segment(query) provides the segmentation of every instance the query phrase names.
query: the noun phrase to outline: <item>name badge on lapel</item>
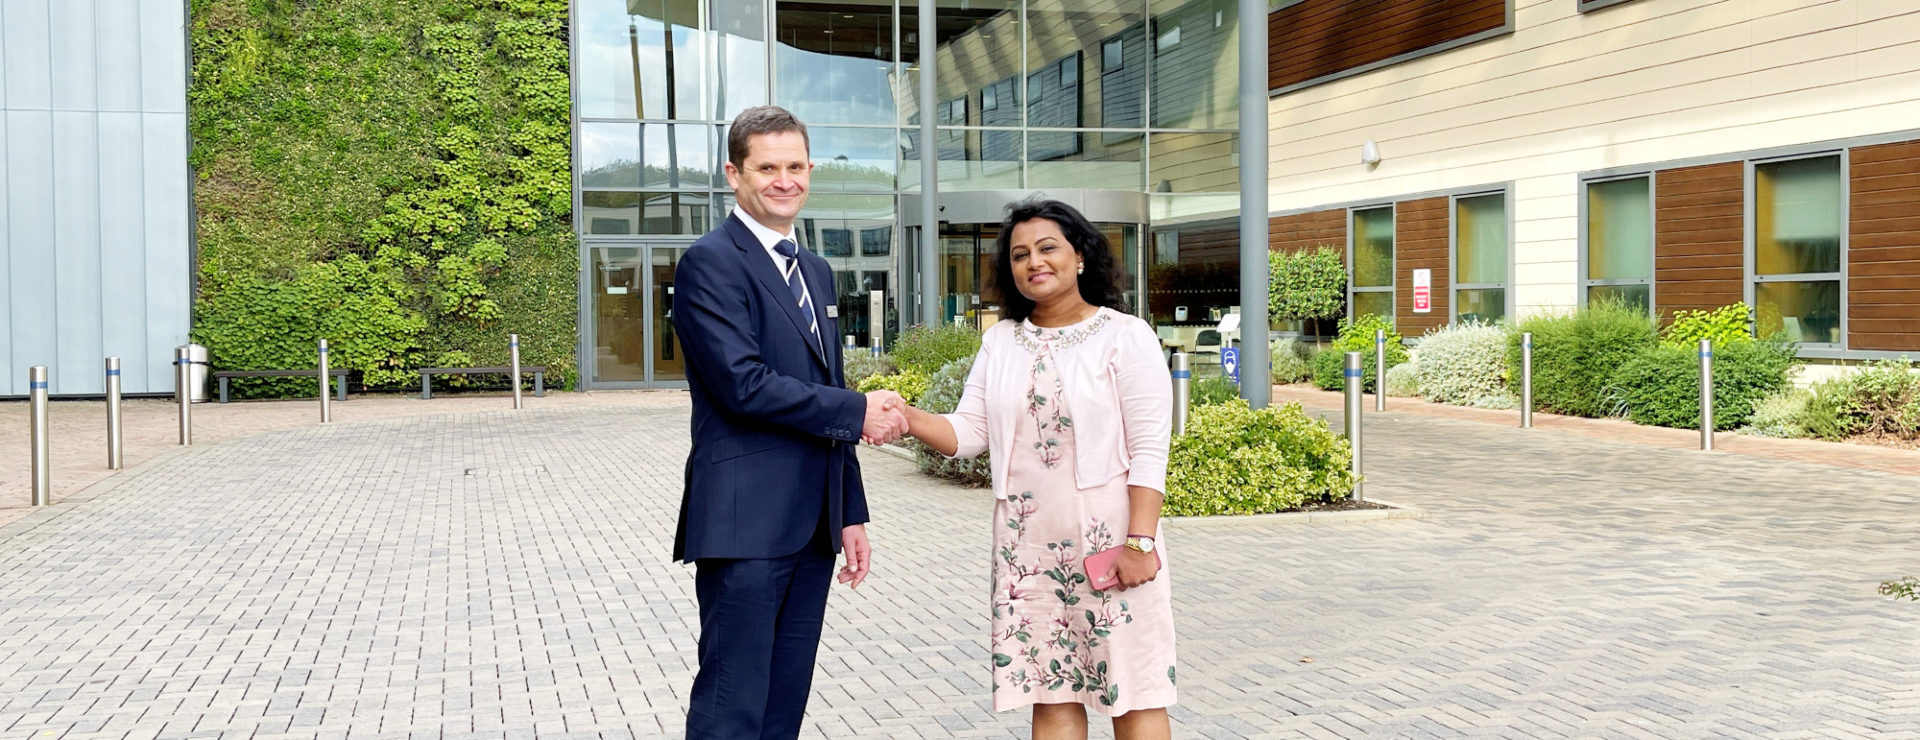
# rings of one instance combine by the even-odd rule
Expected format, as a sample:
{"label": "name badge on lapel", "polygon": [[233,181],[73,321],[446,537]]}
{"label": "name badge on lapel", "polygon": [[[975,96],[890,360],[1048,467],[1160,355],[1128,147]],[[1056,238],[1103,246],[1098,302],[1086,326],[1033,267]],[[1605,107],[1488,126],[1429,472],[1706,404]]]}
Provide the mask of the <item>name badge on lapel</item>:
{"label": "name badge on lapel", "polygon": [[834,304],[829,304],[826,308],[826,314],[828,318],[834,319],[838,319],[838,307]]}

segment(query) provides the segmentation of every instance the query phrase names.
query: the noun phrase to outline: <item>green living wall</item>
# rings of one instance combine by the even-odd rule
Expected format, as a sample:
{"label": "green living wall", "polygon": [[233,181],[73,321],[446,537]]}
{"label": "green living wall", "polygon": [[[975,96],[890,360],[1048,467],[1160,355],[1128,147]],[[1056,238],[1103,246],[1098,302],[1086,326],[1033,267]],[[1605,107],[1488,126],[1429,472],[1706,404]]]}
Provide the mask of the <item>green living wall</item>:
{"label": "green living wall", "polygon": [[[578,268],[571,218],[567,0],[191,0],[193,75],[189,96],[198,238],[198,293],[193,334],[217,369],[313,368],[317,338],[329,339],[334,366],[355,370],[355,382],[375,389],[417,385],[413,367],[507,364],[507,334],[521,334],[523,363],[547,365],[550,376],[570,387],[574,383]],[[311,392],[310,383],[283,380],[236,384],[236,393],[256,396]]]}

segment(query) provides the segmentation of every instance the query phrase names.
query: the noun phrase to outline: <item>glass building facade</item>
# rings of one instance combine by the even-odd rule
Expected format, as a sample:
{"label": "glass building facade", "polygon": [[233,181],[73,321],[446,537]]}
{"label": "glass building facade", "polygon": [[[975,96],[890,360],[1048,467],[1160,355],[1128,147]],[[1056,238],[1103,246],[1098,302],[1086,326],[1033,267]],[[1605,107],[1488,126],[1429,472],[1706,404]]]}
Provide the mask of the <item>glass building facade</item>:
{"label": "glass building facade", "polygon": [[[804,245],[833,264],[842,331],[858,345],[890,341],[903,324],[959,321],[984,326],[996,318],[986,281],[1000,214],[977,203],[1003,204],[1038,192],[1072,202],[1119,204],[1088,215],[1106,231],[1129,269],[1132,308],[1156,322],[1167,345],[1194,348],[1238,300],[1237,18],[1227,0],[938,0],[932,43],[918,38],[919,2],[792,2],[788,0],[577,0],[574,4],[577,226],[581,239],[581,366],[586,387],[673,387],[686,379],[670,322],[673,268],[687,244],[722,221],[733,206],[724,175],[726,125],[741,109],[769,103],[787,108],[808,124],[813,161],[812,194],[796,228]],[[919,265],[918,194],[922,191],[919,74],[924,55],[936,65],[937,201],[977,205],[943,212],[936,265]],[[940,316],[920,316],[917,289],[923,269],[937,273]]]}

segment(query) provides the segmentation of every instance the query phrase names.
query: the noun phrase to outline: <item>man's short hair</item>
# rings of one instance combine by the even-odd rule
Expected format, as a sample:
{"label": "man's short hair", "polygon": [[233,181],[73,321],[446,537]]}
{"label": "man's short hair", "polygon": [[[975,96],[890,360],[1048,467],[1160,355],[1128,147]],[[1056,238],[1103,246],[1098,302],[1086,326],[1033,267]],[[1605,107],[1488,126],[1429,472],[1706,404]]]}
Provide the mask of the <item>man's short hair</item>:
{"label": "man's short hair", "polygon": [[798,132],[810,151],[810,143],[806,126],[788,111],[778,106],[764,105],[746,109],[736,116],[728,132],[728,149],[729,161],[737,168],[744,168],[744,161],[749,152],[751,137],[788,132]]}

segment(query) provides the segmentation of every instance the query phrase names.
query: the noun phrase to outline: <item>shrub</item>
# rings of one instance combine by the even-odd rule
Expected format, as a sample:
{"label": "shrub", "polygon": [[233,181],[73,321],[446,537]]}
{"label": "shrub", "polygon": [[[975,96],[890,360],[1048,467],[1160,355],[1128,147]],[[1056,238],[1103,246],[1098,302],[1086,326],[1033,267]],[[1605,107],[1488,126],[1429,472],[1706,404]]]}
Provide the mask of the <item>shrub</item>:
{"label": "shrub", "polygon": [[1323,246],[1314,250],[1292,253],[1269,251],[1270,284],[1269,291],[1269,310],[1271,318],[1293,320],[1326,319],[1339,316],[1344,309],[1347,278],[1342,251],[1329,246]]}
{"label": "shrub", "polygon": [[1239,397],[1239,387],[1228,378],[1215,377],[1193,380],[1189,390],[1189,402],[1191,406],[1197,406],[1229,402]]}
{"label": "shrub", "polygon": [[1831,441],[1840,441],[1852,434],[1852,420],[1849,414],[1853,390],[1848,378],[1840,378],[1819,383],[1813,386],[1801,423],[1811,437]]}
{"label": "shrub", "polygon": [[[1635,423],[1695,429],[1700,425],[1699,359],[1697,350],[1661,344],[1644,347],[1641,353],[1617,368],[1610,385],[1624,405],[1628,415]],[[1740,427],[1752,417],[1755,402],[1788,386],[1787,373],[1796,364],[1791,346],[1772,342],[1745,342],[1716,348],[1713,365],[1714,403],[1714,426],[1717,431]]]}
{"label": "shrub", "polygon": [[910,371],[929,377],[953,361],[976,354],[981,344],[981,333],[969,327],[948,324],[932,326],[915,326],[901,333],[896,340],[890,356],[901,371]]}
{"label": "shrub", "polygon": [[1597,302],[1574,314],[1531,318],[1522,322],[1508,339],[1507,363],[1509,376],[1517,382],[1521,375],[1521,333],[1533,332],[1533,397],[1537,410],[1578,416],[1597,417],[1617,415],[1622,408],[1606,391],[1613,372],[1656,342],[1655,323],[1637,308],[1613,302]]}
{"label": "shrub", "polygon": [[1715,348],[1737,343],[1754,342],[1754,337],[1749,328],[1749,308],[1743,301],[1717,309],[1692,311],[1682,310],[1673,313],[1673,322],[1662,332],[1662,343],[1685,348],[1696,348],[1701,339],[1711,340]]}
{"label": "shrub", "polygon": [[1508,337],[1505,328],[1487,324],[1466,323],[1451,325],[1426,335],[1420,344],[1420,359],[1415,365],[1418,369],[1418,385],[1423,396],[1434,402],[1494,409],[1517,408],[1518,401],[1508,383],[1506,357]]}
{"label": "shrub", "polygon": [[[985,455],[969,458],[948,458],[916,440],[910,443],[920,470],[936,477],[952,480],[971,487],[984,487],[991,484],[989,457]],[[971,355],[948,363],[932,376],[923,395],[915,405],[929,412],[943,414],[953,412],[957,407],[975,358]]]}
{"label": "shrub", "polygon": [[1349,469],[1351,452],[1344,438],[1330,430],[1325,423],[1308,415],[1297,402],[1254,411],[1242,399],[1229,402],[1194,407],[1188,419],[1186,433],[1172,440],[1164,513],[1175,515],[1257,514],[1275,512],[1348,497],[1356,481]]}
{"label": "shrub", "polygon": [[859,388],[868,377],[897,374],[899,370],[889,355],[875,355],[867,351],[853,351],[845,356],[843,364],[846,385],[850,388]]}
{"label": "shrub", "polygon": [[[1363,389],[1370,392],[1376,387],[1377,379],[1374,358],[1374,338],[1376,330],[1386,330],[1386,357],[1388,369],[1406,363],[1410,357],[1403,339],[1393,328],[1389,318],[1368,314],[1356,319],[1342,322],[1339,334],[1328,350],[1314,358],[1311,365],[1315,385],[1326,390],[1339,390],[1344,388],[1344,353],[1357,351],[1362,354],[1363,376]],[[1331,359],[1321,359],[1330,355]]]}
{"label": "shrub", "polygon": [[1311,377],[1312,371],[1309,361],[1309,347],[1293,339],[1282,339],[1273,343],[1270,352],[1272,381],[1276,384],[1292,384]]}
{"label": "shrub", "polygon": [[1421,395],[1421,387],[1418,363],[1408,363],[1391,367],[1387,373],[1385,386],[1387,395],[1397,397],[1416,397]]}
{"label": "shrub", "polygon": [[928,389],[931,380],[928,375],[909,370],[903,370],[894,374],[869,376],[854,388],[861,393],[884,389],[897,392],[910,404],[916,404]]}
{"label": "shrub", "polygon": [[1883,582],[1878,589],[1879,593],[1897,600],[1902,599],[1920,601],[1920,580],[1910,576],[1899,580]]}
{"label": "shrub", "polygon": [[1755,402],[1749,426],[1743,432],[1757,436],[1781,438],[1803,438],[1811,436],[1807,423],[1810,405],[1814,399],[1814,393],[1798,388],[1786,387]]}
{"label": "shrub", "polygon": [[1884,360],[1867,363],[1861,370],[1846,378],[1847,402],[1843,407],[1849,433],[1873,436],[1890,436],[1905,439],[1920,437],[1920,376],[1911,371],[1909,361],[1903,360]]}

